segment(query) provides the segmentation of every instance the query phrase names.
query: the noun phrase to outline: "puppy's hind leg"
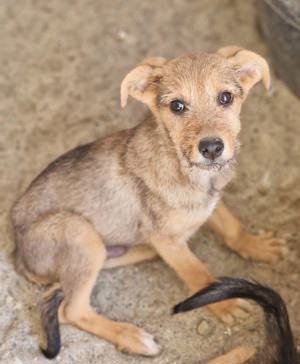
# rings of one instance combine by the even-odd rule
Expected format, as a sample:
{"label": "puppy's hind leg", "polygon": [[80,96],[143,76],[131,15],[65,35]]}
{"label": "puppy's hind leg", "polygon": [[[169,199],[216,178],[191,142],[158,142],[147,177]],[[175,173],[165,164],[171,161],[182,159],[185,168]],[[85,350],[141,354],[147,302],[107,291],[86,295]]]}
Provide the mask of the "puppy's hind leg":
{"label": "puppy's hind leg", "polygon": [[[116,345],[119,350],[148,356],[152,356],[159,353],[159,348],[152,336],[141,329],[133,325],[125,323],[112,321],[96,313],[90,305],[90,295],[98,274],[104,263],[106,254],[106,250],[102,240],[91,224],[82,218],[76,217],[74,223],[68,222],[64,228],[67,246],[66,249],[62,249],[59,259],[59,270],[58,274],[61,287],[64,294],[64,299],[59,309],[59,316],[61,323],[68,323],[88,332],[98,336]],[[80,224],[77,220],[81,219]]]}
{"label": "puppy's hind leg", "polygon": [[70,324],[96,335],[114,344],[121,350],[150,356],[158,354],[159,349],[152,336],[148,334],[143,330],[130,324],[109,320],[95,312],[90,305],[90,295],[98,274],[104,263],[106,256],[106,251],[103,241],[90,222],[84,218],[73,213],[63,211],[43,216],[30,226],[24,234],[19,234],[17,254],[17,264],[20,271],[33,281],[43,283],[55,283],[46,294],[42,301],[42,320],[47,339],[47,348],[43,351],[46,356],[53,358],[60,350],[59,324]]}

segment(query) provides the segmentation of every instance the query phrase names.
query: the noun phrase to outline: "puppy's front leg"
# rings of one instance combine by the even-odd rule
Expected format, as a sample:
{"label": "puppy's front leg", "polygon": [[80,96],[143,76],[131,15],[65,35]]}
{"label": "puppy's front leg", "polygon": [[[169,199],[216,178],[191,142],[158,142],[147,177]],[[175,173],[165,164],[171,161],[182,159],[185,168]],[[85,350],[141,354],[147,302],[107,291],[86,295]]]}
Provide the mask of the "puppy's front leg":
{"label": "puppy's front leg", "polygon": [[278,259],[278,258],[286,253],[286,245],[284,240],[274,237],[272,233],[266,233],[258,235],[254,235],[246,232],[241,223],[229,210],[224,203],[220,202],[209,219],[208,224],[212,229],[220,235],[228,246],[244,258],[251,259],[268,263],[275,263]]}
{"label": "puppy's front leg", "polygon": [[[174,270],[179,277],[187,286],[191,290],[193,294],[215,280],[213,275],[209,268],[196,257],[191,251],[185,241],[177,237],[153,236],[150,241],[164,261]],[[228,300],[223,302],[209,305],[208,307],[217,317],[223,321],[228,322],[232,320],[231,315],[235,314],[234,310],[235,308],[235,300]]]}
{"label": "puppy's front leg", "polygon": [[214,281],[214,277],[212,273],[205,264],[200,261],[190,250],[186,242],[175,237],[173,238],[157,236],[151,239],[151,242],[164,261],[176,272],[179,277],[187,286],[192,292],[195,292]]}

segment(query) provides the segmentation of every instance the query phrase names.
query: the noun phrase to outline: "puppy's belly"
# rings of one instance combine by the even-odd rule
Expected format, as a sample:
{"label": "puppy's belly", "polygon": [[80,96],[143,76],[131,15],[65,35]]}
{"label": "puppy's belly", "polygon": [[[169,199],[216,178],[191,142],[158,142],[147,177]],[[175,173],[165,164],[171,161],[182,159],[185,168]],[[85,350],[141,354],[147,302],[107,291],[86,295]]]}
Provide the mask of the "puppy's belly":
{"label": "puppy's belly", "polygon": [[[133,245],[142,240],[142,237],[140,231],[140,217],[141,213],[138,204],[131,203],[129,196],[128,199],[128,207],[120,200],[116,203],[112,203],[105,205],[103,203],[100,209],[98,205],[95,209],[89,208],[79,212],[87,218],[91,222],[103,240],[106,246],[118,246],[116,245],[128,246]],[[111,254],[117,254],[118,248],[116,252]]]}
{"label": "puppy's belly", "polygon": [[[123,217],[123,219],[119,217],[115,219],[112,219],[110,223],[108,223],[107,219],[91,219],[97,231],[98,231],[107,247],[114,246],[120,246],[124,247],[134,245],[141,241],[142,237],[139,231],[139,224],[138,219],[133,216],[131,217],[127,215]],[[118,249],[116,248],[114,253],[112,249],[112,254],[118,254]]]}

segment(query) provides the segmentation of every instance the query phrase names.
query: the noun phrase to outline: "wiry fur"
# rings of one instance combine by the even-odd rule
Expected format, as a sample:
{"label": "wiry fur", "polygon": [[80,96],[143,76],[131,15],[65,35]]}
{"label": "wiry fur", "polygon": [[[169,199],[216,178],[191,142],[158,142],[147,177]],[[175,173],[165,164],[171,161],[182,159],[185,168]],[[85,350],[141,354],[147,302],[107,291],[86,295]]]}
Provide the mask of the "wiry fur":
{"label": "wiry fur", "polygon": [[187,311],[225,300],[235,298],[251,299],[261,306],[265,315],[265,326],[267,342],[262,352],[257,358],[257,363],[274,364],[295,364],[300,363],[293,337],[289,321],[287,309],[283,300],[279,294],[269,287],[243,279],[233,278],[221,278],[220,280],[213,283],[189,298],[176,305],[173,310],[174,314]]}
{"label": "wiry fur", "polygon": [[[122,105],[126,105],[128,94],[148,105],[151,115],[132,129],[124,130],[86,145],[77,147],[52,162],[32,183],[13,208],[12,217],[16,238],[16,264],[18,271],[34,282],[44,284],[59,283],[65,297],[59,307],[53,296],[51,315],[58,308],[59,323],[68,323],[99,336],[113,343],[120,349],[144,355],[156,355],[160,350],[151,335],[132,325],[109,320],[95,312],[90,305],[90,293],[101,268],[118,266],[153,258],[158,253],[176,272],[192,291],[196,291],[214,280],[212,272],[188,249],[187,240],[209,217],[220,199],[221,191],[233,177],[235,156],[239,144],[238,135],[240,128],[239,114],[241,106],[250,88],[261,79],[268,79],[269,72],[264,60],[259,56],[246,50],[234,51],[229,46],[226,53],[188,55],[172,60],[157,58],[148,59],[129,73],[122,82],[121,91]],[[253,236],[245,232],[238,221],[220,202],[210,221],[213,228],[221,234],[228,245],[245,257],[272,262],[283,252],[282,243],[271,236]],[[206,137],[218,137],[224,141],[224,151],[218,159],[210,163],[198,151],[199,140]],[[220,319],[234,313],[234,301],[210,307]],[[170,102],[175,98],[183,99],[187,106],[186,112],[179,117],[170,110]],[[234,103],[226,108],[218,104],[218,94],[225,89],[234,95]],[[50,348],[59,327],[48,325],[49,314],[43,318]],[[57,344],[53,352],[59,352]]]}

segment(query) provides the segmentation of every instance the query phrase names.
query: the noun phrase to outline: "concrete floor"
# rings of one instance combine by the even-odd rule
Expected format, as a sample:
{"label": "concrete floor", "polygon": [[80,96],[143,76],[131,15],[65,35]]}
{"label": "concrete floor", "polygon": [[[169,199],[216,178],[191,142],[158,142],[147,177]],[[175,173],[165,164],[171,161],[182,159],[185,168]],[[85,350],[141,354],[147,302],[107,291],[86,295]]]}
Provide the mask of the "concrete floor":
{"label": "concrete floor", "polygon": [[[38,303],[42,290],[26,281],[14,272],[11,255],[14,246],[9,214],[11,205],[41,169],[56,157],[68,149],[119,129],[135,125],[144,112],[143,107],[131,99],[125,111],[119,107],[119,87],[124,74],[147,55],[175,56],[188,51],[213,51],[224,45],[236,44],[266,55],[266,49],[257,30],[255,10],[251,1],[215,0],[188,1],[180,0],[153,1],[63,0],[39,1],[34,0],[18,1],[2,0],[0,7],[0,202],[0,363],[7,364],[49,363],[39,352],[38,345],[41,339]],[[238,175],[225,194],[225,200],[251,231],[273,230],[287,241],[291,253],[275,266],[246,262],[220,244],[220,240],[204,227],[191,242],[192,247],[201,258],[212,266],[216,274],[252,277],[268,283],[280,291],[287,301],[295,334],[300,340],[299,293],[300,267],[299,263],[300,247],[300,176],[299,172],[300,150],[298,139],[300,132],[300,103],[289,91],[282,82],[274,77],[275,92],[272,97],[267,97],[262,87],[256,86],[242,111],[243,129],[241,137],[243,144],[239,159]],[[256,312],[244,322],[237,323],[230,329],[219,323],[204,310],[170,318],[170,307],[189,294],[173,273],[160,260],[150,263],[119,269],[101,274],[93,294],[93,306],[110,318],[134,322],[154,334],[164,349],[161,355],[153,359],[125,355],[117,352],[111,344],[71,327],[62,327],[62,351],[54,363],[153,364],[197,364],[241,342],[258,342],[257,326],[261,319]],[[205,337],[196,332],[197,326],[203,319],[209,323],[211,330]]]}

